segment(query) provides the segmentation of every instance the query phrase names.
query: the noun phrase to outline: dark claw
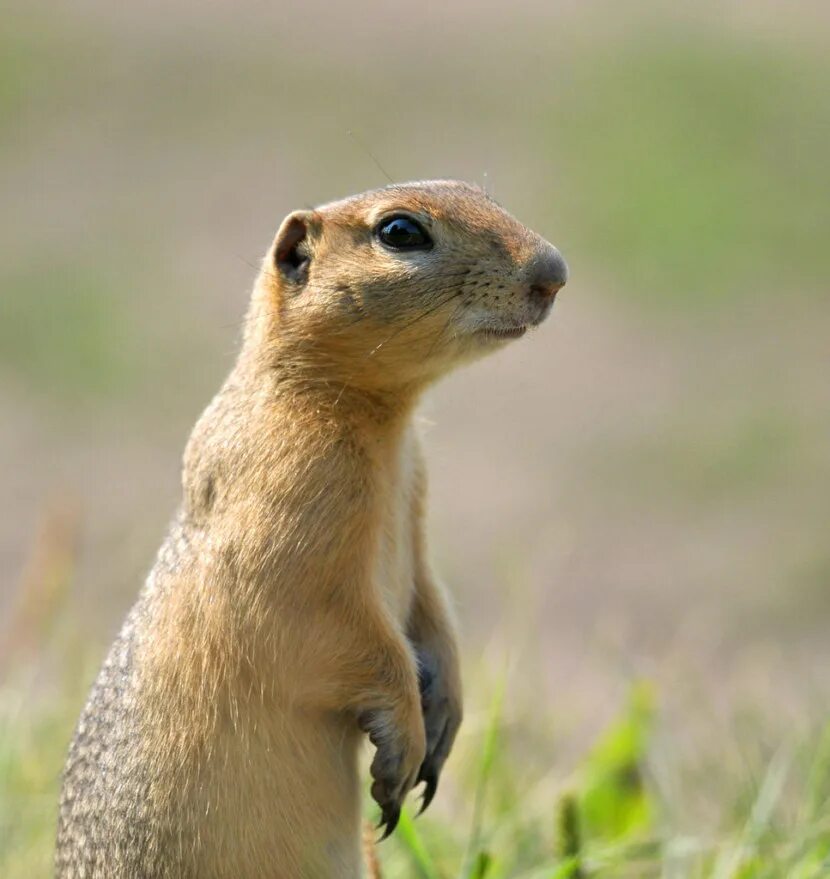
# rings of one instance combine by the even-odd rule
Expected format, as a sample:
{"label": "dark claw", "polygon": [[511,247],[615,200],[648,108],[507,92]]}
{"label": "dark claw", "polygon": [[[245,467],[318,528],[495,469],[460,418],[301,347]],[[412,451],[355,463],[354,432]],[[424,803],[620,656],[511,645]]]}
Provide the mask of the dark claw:
{"label": "dark claw", "polygon": [[379,829],[385,825],[385,830],[377,842],[381,842],[390,836],[395,829],[398,823],[400,815],[400,806],[396,804],[392,803],[382,809],[382,814],[381,819],[376,829]]}
{"label": "dark claw", "polygon": [[422,814],[429,806],[436,792],[440,773],[449,751],[450,742],[448,740],[450,735],[449,718],[444,718],[436,734],[429,735],[429,723],[428,727],[428,753],[419,771],[417,782],[425,782],[425,787],[422,802],[418,814]]}
{"label": "dark claw", "polygon": [[422,814],[430,805],[435,795],[443,767],[451,749],[461,721],[461,709],[447,688],[448,680],[436,656],[426,646],[416,646],[419,671],[419,683],[426,738],[426,754],[418,774],[418,782],[424,782],[423,796],[418,815]]}
{"label": "dark claw", "polygon": [[402,801],[411,786],[411,779],[402,777],[403,769],[402,764],[403,754],[394,737],[387,734],[384,725],[378,722],[377,716],[367,713],[358,717],[358,724],[368,733],[370,741],[377,748],[370,770],[373,780],[371,787],[371,796],[380,807],[381,815],[376,829],[384,831],[378,842],[390,836],[398,824],[401,810]]}
{"label": "dark claw", "polygon": [[437,774],[431,770],[423,770],[423,767],[419,776],[419,781],[425,781],[425,787],[421,805],[417,814],[420,815],[426,810],[432,801],[437,789],[438,779]]}

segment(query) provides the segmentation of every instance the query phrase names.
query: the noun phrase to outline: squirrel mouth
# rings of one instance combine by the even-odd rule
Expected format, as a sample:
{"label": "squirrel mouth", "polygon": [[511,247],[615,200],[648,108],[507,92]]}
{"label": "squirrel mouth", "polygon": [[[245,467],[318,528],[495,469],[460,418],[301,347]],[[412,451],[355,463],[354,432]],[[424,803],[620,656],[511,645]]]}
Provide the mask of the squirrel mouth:
{"label": "squirrel mouth", "polygon": [[520,326],[500,328],[485,328],[478,330],[476,334],[485,337],[500,340],[504,340],[517,339],[525,334],[528,328],[525,324]]}

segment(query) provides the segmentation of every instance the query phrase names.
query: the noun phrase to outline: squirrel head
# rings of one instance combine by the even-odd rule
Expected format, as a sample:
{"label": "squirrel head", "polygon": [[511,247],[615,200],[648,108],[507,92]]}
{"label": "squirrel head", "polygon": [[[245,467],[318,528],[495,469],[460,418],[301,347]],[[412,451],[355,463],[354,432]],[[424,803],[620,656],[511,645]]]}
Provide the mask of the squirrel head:
{"label": "squirrel head", "polygon": [[333,382],[344,381],[361,388],[383,390],[424,385],[459,364],[496,349],[541,323],[549,315],[556,293],[567,282],[568,268],[557,249],[513,218],[480,188],[458,181],[429,181],[388,186],[309,210],[295,211],[283,220],[258,279],[250,321],[256,322],[256,344],[265,345],[277,360],[299,373],[306,369]]}

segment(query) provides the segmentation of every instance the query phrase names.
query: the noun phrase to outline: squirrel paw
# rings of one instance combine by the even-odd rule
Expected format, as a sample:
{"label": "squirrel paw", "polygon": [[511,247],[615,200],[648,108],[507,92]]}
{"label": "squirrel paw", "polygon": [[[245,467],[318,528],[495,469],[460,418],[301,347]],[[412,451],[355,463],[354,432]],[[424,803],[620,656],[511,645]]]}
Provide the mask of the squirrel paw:
{"label": "squirrel paw", "polygon": [[372,778],[371,795],[381,809],[381,818],[377,829],[385,828],[380,840],[387,838],[394,830],[398,822],[403,801],[406,795],[415,784],[425,751],[423,725],[418,717],[418,730],[407,734],[398,731],[391,719],[390,713],[385,711],[369,711],[360,716],[360,726],[368,735],[371,742],[377,749],[370,768]]}
{"label": "squirrel paw", "polygon": [[422,814],[430,804],[435,794],[442,768],[449,754],[461,723],[462,713],[460,701],[454,697],[441,673],[436,661],[426,650],[418,649],[419,671],[419,684],[426,737],[426,756],[419,770],[416,783],[425,783],[421,807],[418,814]]}

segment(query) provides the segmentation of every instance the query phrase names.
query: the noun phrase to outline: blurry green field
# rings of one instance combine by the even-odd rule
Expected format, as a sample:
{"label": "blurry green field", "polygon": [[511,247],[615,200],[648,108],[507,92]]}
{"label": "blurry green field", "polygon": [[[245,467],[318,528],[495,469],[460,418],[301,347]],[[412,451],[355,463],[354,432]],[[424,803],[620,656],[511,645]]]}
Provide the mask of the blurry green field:
{"label": "blurry green field", "polygon": [[600,259],[617,289],[645,295],[655,305],[696,308],[737,297],[759,297],[793,286],[813,294],[827,292],[823,234],[830,219],[830,179],[826,165],[830,102],[817,99],[830,75],[826,60],[756,41],[710,35],[700,40],[669,31],[656,38],[626,42],[597,65],[582,70],[549,115],[549,138],[563,141],[577,173],[573,195],[589,239],[581,243]]}

